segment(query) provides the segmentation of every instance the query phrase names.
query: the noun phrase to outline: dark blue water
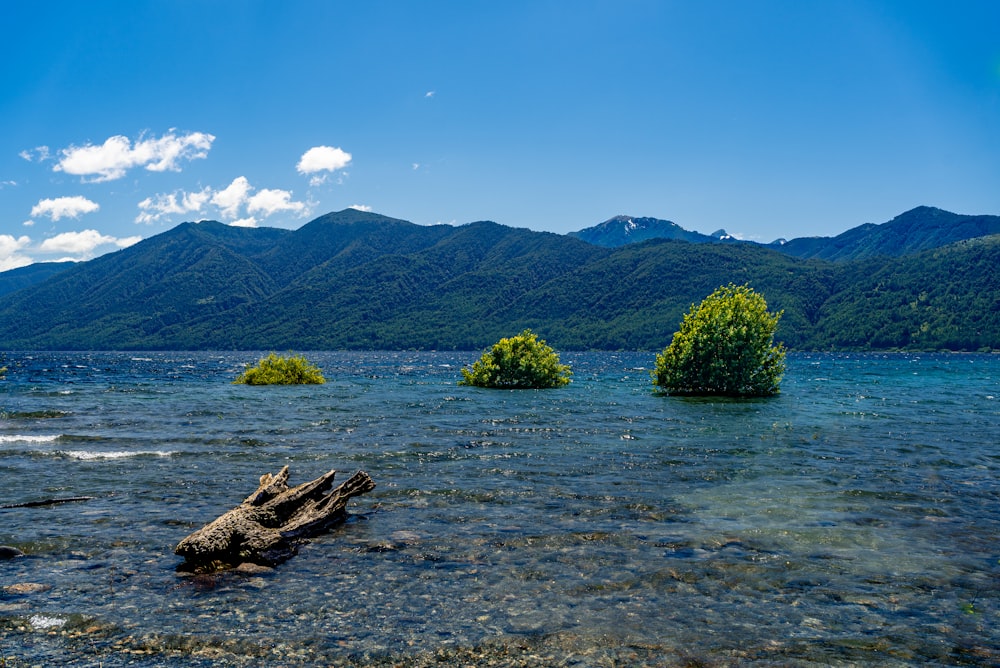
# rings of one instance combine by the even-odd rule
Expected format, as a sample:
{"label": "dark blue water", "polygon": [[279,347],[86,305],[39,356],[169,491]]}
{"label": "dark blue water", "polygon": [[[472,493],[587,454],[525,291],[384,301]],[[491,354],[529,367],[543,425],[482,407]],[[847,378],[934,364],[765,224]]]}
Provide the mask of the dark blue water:
{"label": "dark blue water", "polygon": [[[792,355],[779,398],[748,401],[670,398],[653,394],[649,373],[653,354],[562,354],[576,374],[570,387],[543,391],[494,391],[456,386],[460,367],[475,360],[475,353],[308,353],[329,380],[323,386],[249,387],[229,383],[256,355],[240,353],[42,353],[9,356],[7,380],[0,381],[0,505],[79,495],[93,500],[54,506],[0,510],[0,544],[18,547],[30,556],[0,563],[0,665],[315,665],[380,659],[403,665],[422,652],[495,643],[545,653],[566,665],[959,665],[1000,663],[1000,357],[987,355]],[[256,487],[258,477],[286,465],[295,485],[337,468],[340,480],[363,468],[377,481],[377,490],[350,503],[351,519],[269,574],[180,577],[172,547],[184,536],[237,504]]]}

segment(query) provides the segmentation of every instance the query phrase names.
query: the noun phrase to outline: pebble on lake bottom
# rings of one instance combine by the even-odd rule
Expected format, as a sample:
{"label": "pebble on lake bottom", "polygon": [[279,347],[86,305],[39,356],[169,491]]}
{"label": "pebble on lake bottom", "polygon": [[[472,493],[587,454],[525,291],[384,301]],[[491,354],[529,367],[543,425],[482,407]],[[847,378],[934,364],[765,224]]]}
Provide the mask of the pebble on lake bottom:
{"label": "pebble on lake bottom", "polygon": [[18,583],[6,586],[2,588],[5,593],[12,595],[27,595],[37,593],[45,592],[51,589],[51,585],[27,582],[25,583]]}

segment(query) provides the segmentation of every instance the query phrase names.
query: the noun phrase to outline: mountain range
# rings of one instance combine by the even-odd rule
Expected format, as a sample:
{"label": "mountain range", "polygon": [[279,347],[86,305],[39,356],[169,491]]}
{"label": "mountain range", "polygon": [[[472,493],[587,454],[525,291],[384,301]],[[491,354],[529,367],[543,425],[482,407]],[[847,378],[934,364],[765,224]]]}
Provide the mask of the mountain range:
{"label": "mountain range", "polygon": [[[896,257],[942,246],[959,241],[1000,233],[1000,216],[956,214],[933,207],[921,206],[906,212],[883,224],[863,224],[834,237],[805,237],[788,240],[780,239],[764,245],[790,255],[803,258],[819,258],[836,261],[847,261],[882,256]],[[652,218],[636,218],[620,215],[595,226],[569,234],[596,245],[614,247],[655,238],[678,239],[697,243],[740,242],[722,229],[707,235],[685,230],[674,222]]]}
{"label": "mountain range", "polygon": [[[479,349],[528,326],[559,349],[654,350],[667,345],[684,312],[720,285],[747,283],[764,295],[772,309],[783,311],[777,337],[793,349],[842,350],[967,350],[1000,349],[1000,217],[960,215],[922,206],[881,225],[865,225],[831,238],[796,239],[764,245],[734,240],[723,232],[701,236],[666,221],[620,217],[568,236],[482,222],[424,226],[352,208],[322,216],[296,230],[233,227],[215,222],[185,223],[128,248],[79,264],[28,267],[0,274],[0,345],[7,349],[233,349],[256,350],[377,349]],[[635,241],[652,229],[672,236]]]}
{"label": "mountain range", "polygon": [[674,239],[697,243],[708,243],[733,240],[723,229],[709,235],[686,230],[674,222],[647,217],[636,218],[620,214],[596,226],[568,234],[595,245],[613,247],[655,239]]}

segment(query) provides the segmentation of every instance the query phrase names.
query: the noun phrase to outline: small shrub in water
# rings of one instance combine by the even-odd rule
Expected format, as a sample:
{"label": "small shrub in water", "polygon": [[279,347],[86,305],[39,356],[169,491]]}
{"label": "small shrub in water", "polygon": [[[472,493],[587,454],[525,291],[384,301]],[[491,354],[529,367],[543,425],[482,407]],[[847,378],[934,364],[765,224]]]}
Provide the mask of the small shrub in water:
{"label": "small shrub in water", "polygon": [[773,338],[781,313],[771,314],[763,297],[748,287],[731,285],[719,288],[686,314],[670,345],[656,357],[656,368],[653,374],[654,383],[672,394],[693,395],[717,395],[737,397],[758,397],[777,394],[784,369],[785,350],[781,344],[773,345]]}
{"label": "small shrub in water", "polygon": [[248,364],[245,369],[233,382],[234,384],[263,385],[320,384],[325,383],[325,379],[318,368],[310,363],[302,356],[281,357],[271,352],[267,357],[261,359],[257,365],[252,367]]}
{"label": "small shrub in water", "polygon": [[561,364],[555,351],[542,340],[538,340],[537,335],[527,329],[517,335],[509,338],[503,338],[483,354],[472,366],[471,370],[467,368],[461,369],[463,377],[458,384],[490,388],[519,389],[536,389],[560,387],[569,383],[572,373],[569,366]]}

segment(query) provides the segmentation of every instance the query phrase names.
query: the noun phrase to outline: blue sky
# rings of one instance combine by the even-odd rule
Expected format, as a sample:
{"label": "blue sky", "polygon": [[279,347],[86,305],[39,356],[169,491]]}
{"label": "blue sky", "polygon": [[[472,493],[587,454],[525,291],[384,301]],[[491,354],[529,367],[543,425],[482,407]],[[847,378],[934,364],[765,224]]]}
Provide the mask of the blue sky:
{"label": "blue sky", "polygon": [[721,228],[748,240],[835,234],[865,222],[881,223],[917,205],[932,205],[960,213],[1000,213],[1000,1],[761,0],[757,1],[592,0],[479,2],[132,0],[123,2],[7,3],[0,41],[0,270],[42,260],[93,258],[189,220],[214,219],[234,224],[296,228],[324,213],[354,206],[423,224],[490,221],[564,234],[621,214],[669,219],[688,229],[709,232]]}

